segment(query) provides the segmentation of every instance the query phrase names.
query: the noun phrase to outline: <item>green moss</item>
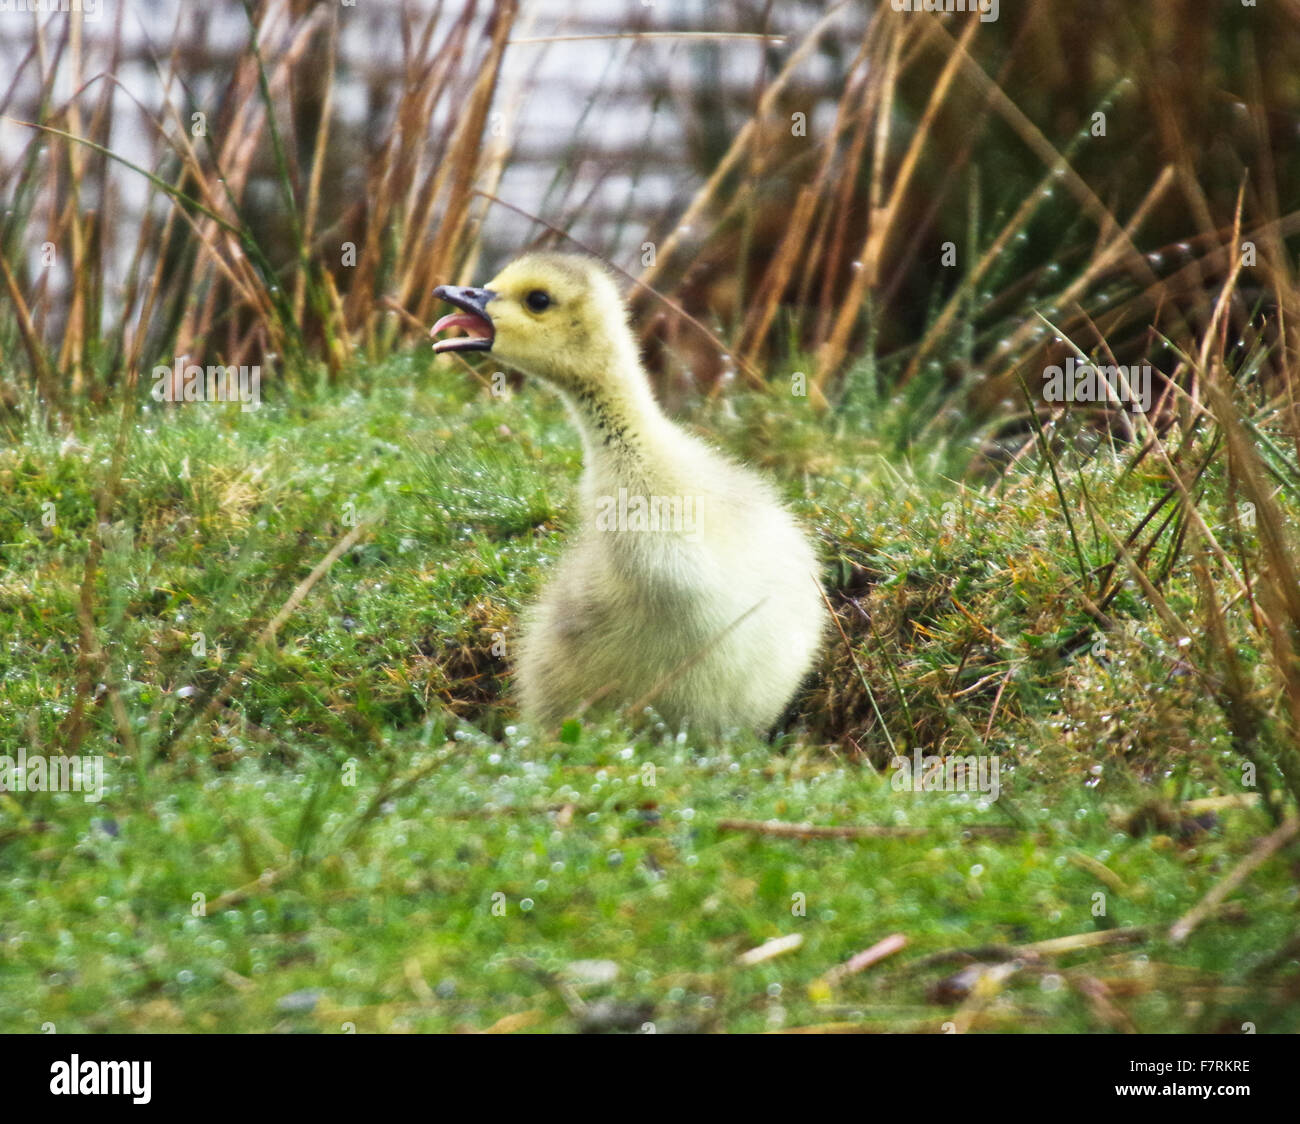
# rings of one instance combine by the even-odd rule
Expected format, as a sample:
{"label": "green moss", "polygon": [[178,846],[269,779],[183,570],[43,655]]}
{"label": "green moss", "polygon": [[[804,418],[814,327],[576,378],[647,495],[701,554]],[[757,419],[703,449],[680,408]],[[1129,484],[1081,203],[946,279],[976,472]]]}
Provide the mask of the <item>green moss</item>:
{"label": "green moss", "polygon": [[[949,482],[973,435],[931,424],[920,446],[914,417],[813,417],[805,400],[742,399],[732,417],[704,418],[718,443],[765,462],[823,541],[830,596],[845,625],[788,732],[770,744],[748,735],[717,745],[609,723],[566,726],[560,740],[542,743],[516,731],[508,693],[512,622],[560,544],[580,453],[556,400],[539,390],[495,400],[459,377],[404,359],[371,371],[369,390],[238,411],[150,413],[132,436],[123,487],[94,586],[97,637],[105,652],[80,751],[105,757],[108,792],[97,805],[74,793],[0,795],[0,1030],[122,1030],[448,1030],[483,1027],[752,1030],[844,1021],[868,1029],[930,1029],[970,1017],[976,1030],[1112,1030],[1088,980],[1102,979],[1114,1005],[1140,1030],[1300,1030],[1292,1002],[1297,889],[1284,860],[1267,862],[1221,912],[1176,946],[1163,936],[1272,826],[1258,804],[1189,819],[1179,801],[1242,792],[1240,765],[1217,704],[1176,669],[1195,657],[1161,632],[1139,588],[1115,598],[1103,652],[1078,595],[1078,564],[1050,478],[1031,464],[983,494]],[[48,754],[66,746],[78,677],[79,593],[113,421],[65,447],[38,434],[0,453],[1,748]],[[887,770],[891,742],[901,751],[997,754],[1003,797],[895,792]],[[976,951],[1126,926],[1151,926],[1146,943],[1102,945],[1035,961],[971,999],[953,979]],[[1133,527],[1160,494],[1161,478],[1098,457],[1065,473],[1114,528]],[[268,650],[254,639],[357,518],[374,524],[302,598]],[[880,837],[789,839],[724,828],[726,820],[888,827]],[[837,964],[894,932],[907,938],[904,951],[831,987],[819,982]],[[1194,619],[1199,596],[1190,575],[1177,569],[1164,589],[1172,607]],[[747,968],[736,957],[774,937],[799,933],[800,948]],[[1076,509],[1087,565],[1105,565],[1109,547]],[[248,664],[214,717],[191,720],[244,661]],[[1265,659],[1241,633],[1242,661]]]}

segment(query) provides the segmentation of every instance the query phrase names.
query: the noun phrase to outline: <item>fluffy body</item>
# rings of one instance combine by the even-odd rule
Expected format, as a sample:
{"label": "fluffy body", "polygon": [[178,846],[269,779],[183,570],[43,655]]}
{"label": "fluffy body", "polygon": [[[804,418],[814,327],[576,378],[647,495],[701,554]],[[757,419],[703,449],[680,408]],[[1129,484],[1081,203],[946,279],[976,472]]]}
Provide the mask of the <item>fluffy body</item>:
{"label": "fluffy body", "polygon": [[[525,720],[550,727],[587,706],[652,706],[673,727],[766,729],[778,718],[807,674],[824,635],[826,615],[817,578],[818,560],[802,531],[767,482],[670,422],[653,397],[619,293],[602,266],[583,257],[534,253],[511,263],[486,288],[494,357],[550,383],[564,396],[584,442],[584,471],[580,489],[580,528],[534,607],[525,614],[515,674]],[[665,519],[659,529],[637,529],[617,516],[621,497],[652,502],[689,518]]]}

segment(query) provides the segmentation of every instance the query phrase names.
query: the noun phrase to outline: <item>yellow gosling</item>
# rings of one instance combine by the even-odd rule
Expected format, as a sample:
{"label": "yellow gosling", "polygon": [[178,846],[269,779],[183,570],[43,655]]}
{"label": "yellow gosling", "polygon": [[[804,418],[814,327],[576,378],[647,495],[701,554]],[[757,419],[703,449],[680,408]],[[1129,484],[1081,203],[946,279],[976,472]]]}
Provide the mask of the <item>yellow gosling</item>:
{"label": "yellow gosling", "polygon": [[436,352],[486,350],[503,363],[546,381],[564,397],[583,439],[585,467],[580,490],[580,529],[535,605],[526,615],[515,667],[524,719],[548,728],[590,706],[652,706],[672,727],[767,729],[781,714],[806,675],[820,645],[826,622],[814,550],[767,482],[679,428],[662,413],[652,393],[619,291],[603,266],[585,256],[533,252],[511,263],[483,289],[440,286],[434,293],[460,310],[435,323],[432,335],[454,327],[469,334],[436,341]]}

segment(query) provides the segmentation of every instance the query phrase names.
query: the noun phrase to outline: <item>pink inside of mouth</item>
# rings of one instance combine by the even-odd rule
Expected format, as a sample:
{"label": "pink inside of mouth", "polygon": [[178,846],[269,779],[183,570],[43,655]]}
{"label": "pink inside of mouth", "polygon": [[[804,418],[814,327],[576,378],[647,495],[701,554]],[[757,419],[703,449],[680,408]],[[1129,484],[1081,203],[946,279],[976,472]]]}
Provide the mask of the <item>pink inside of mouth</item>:
{"label": "pink inside of mouth", "polygon": [[[462,311],[447,315],[439,319],[430,330],[430,336],[435,337],[442,331],[453,328],[463,329],[471,339],[486,339],[492,336],[492,326],[482,317],[472,313]],[[434,350],[439,350],[440,345],[450,345],[464,337],[453,337],[448,339],[435,341]]]}

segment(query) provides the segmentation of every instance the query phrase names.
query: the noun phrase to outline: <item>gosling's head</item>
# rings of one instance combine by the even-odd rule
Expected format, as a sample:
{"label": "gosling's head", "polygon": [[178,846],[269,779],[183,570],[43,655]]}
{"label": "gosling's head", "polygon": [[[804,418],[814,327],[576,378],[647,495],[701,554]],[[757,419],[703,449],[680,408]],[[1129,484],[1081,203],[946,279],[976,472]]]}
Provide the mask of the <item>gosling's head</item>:
{"label": "gosling's head", "polygon": [[430,335],[458,326],[469,335],[436,340],[434,351],[488,351],[504,364],[549,381],[561,390],[580,391],[616,379],[640,368],[635,343],[628,327],[626,309],[612,279],[601,263],[583,256],[551,252],[534,252],[514,260],[483,288],[440,286],[433,293],[461,310],[436,322]]}

